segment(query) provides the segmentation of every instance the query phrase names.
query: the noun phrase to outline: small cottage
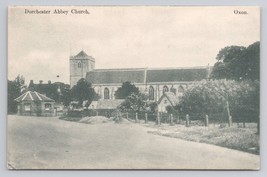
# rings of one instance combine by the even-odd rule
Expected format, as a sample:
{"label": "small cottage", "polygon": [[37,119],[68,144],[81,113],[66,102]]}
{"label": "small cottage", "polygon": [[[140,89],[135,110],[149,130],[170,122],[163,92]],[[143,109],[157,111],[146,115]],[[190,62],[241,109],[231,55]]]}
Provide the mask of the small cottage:
{"label": "small cottage", "polygon": [[18,115],[29,116],[54,116],[54,105],[55,101],[53,99],[49,98],[46,96],[35,91],[28,91],[26,92],[14,100],[17,102],[18,102]]}
{"label": "small cottage", "polygon": [[158,108],[159,112],[166,113],[167,113],[167,111],[166,107],[169,106],[173,107],[177,105],[179,102],[179,96],[178,96],[171,92],[165,92],[160,98],[158,102]]}

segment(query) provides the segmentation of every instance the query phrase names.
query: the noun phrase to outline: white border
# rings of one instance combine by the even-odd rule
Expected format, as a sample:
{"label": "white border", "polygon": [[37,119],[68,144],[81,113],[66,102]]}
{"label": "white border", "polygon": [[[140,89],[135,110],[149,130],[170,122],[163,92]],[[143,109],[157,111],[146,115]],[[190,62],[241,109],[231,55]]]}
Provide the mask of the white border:
{"label": "white border", "polygon": [[[263,127],[267,127],[267,109],[265,109],[267,104],[267,94],[263,91],[267,90],[267,78],[266,80],[267,72],[267,64],[266,60],[267,52],[266,42],[267,27],[266,29],[267,17],[267,2],[263,0],[249,0],[251,1],[237,0],[179,0],[174,1],[172,0],[85,0],[65,0],[67,1],[59,0],[48,1],[40,0],[0,0],[0,25],[1,29],[0,36],[0,57],[1,55],[0,76],[0,116],[1,120],[0,127],[0,137],[1,141],[0,146],[0,176],[7,177],[40,177],[47,176],[70,177],[79,175],[80,177],[97,176],[116,176],[120,177],[128,175],[128,177],[140,175],[141,176],[161,177],[166,176],[170,177],[175,176],[191,177],[195,176],[202,177],[231,177],[229,176],[238,177],[251,177],[255,176],[260,177],[267,177],[267,140],[267,130]],[[215,5],[224,6],[242,6],[257,5],[261,7],[261,84],[261,171],[151,171],[118,171],[114,170],[110,171],[91,171],[87,170],[75,171],[70,170],[66,171],[53,170],[47,171],[43,170],[27,171],[8,171],[6,167],[6,136],[7,132],[6,128],[7,100],[7,42],[7,5],[66,5],[136,5],[134,6],[142,5],[149,5],[158,6],[162,5],[197,6],[211,6]]]}

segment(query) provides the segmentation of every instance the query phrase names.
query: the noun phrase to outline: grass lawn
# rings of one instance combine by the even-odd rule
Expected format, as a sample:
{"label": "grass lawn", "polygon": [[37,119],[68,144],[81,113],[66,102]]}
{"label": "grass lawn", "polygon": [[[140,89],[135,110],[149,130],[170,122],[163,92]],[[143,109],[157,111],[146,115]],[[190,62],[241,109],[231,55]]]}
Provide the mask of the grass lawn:
{"label": "grass lawn", "polygon": [[156,129],[148,132],[153,134],[170,137],[177,138],[197,142],[211,144],[229,148],[243,151],[255,154],[259,154],[259,136],[260,135],[256,134],[257,130],[257,125],[253,123],[248,123],[250,124],[246,124],[246,128],[239,128],[236,124],[231,127],[226,127],[220,128],[220,125],[210,125],[209,127],[199,126],[195,125],[190,127],[186,127],[180,124],[172,126],[166,124],[162,124],[159,126],[153,124],[147,125]]}

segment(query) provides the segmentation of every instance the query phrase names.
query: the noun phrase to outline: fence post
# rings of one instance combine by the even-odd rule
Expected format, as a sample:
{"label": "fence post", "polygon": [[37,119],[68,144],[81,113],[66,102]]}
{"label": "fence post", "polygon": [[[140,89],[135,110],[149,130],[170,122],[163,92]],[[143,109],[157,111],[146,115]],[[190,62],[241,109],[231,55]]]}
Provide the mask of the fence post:
{"label": "fence post", "polygon": [[180,122],[180,118],[178,114],[176,121],[176,124],[179,124]]}
{"label": "fence post", "polygon": [[147,118],[147,113],[145,113],[145,123],[147,123],[148,119],[147,121],[148,116]]}
{"label": "fence post", "polygon": [[228,124],[230,128],[232,125],[232,116],[229,116],[229,121]]}
{"label": "fence post", "polygon": [[138,113],[136,111],[136,116],[135,123],[139,122],[138,121]]}
{"label": "fence post", "polygon": [[207,114],[205,117],[205,126],[208,127],[209,125],[209,116]]}
{"label": "fence post", "polygon": [[157,113],[157,125],[160,125],[160,114],[158,110]]}
{"label": "fence post", "polygon": [[190,125],[190,119],[189,114],[186,114],[186,127],[189,127]]}
{"label": "fence post", "polygon": [[170,117],[170,125],[173,125],[173,114],[171,114]]}
{"label": "fence post", "polygon": [[126,118],[129,119],[128,114],[128,112],[126,112]]}
{"label": "fence post", "polygon": [[246,128],[245,121],[243,123],[243,128]]}

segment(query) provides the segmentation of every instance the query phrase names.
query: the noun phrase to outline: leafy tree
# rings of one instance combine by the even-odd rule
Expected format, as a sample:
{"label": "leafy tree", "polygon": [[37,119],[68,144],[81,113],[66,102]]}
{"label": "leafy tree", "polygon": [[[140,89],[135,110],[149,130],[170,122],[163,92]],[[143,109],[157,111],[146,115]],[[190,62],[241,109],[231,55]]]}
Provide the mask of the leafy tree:
{"label": "leafy tree", "polygon": [[259,81],[243,81],[239,82],[231,80],[216,80],[214,81],[204,81],[191,85],[186,91],[182,98],[181,104],[183,112],[188,113],[193,113],[191,112],[206,114],[223,112],[225,109],[227,112],[230,124],[230,118],[232,116],[240,121],[246,121],[246,117],[250,116],[250,119],[257,122],[259,117]]}
{"label": "leafy tree", "polygon": [[62,90],[62,102],[64,106],[69,106],[69,105],[71,101],[71,90],[67,89],[63,89],[65,90]]}
{"label": "leafy tree", "polygon": [[221,104],[220,95],[217,93],[213,91],[211,84],[212,81],[208,82],[209,81],[202,81],[189,86],[189,87],[183,95],[181,103],[183,112],[188,113],[194,113],[209,114],[213,111],[215,111],[219,109]]}
{"label": "leafy tree", "polygon": [[134,93],[138,95],[139,94],[139,90],[135,85],[130,83],[131,82],[126,81],[128,82],[124,82],[121,87],[119,87],[115,93],[115,98],[118,99],[124,99],[130,95],[132,93]]}
{"label": "leafy tree", "polygon": [[139,113],[141,112],[139,111],[145,111],[147,107],[146,103],[147,97],[145,94],[140,93],[136,94],[137,93],[131,93],[120,106],[119,108],[125,111],[133,111]]}
{"label": "leafy tree", "polygon": [[78,106],[82,106],[83,101],[88,101],[88,106],[89,106],[95,97],[96,94],[93,88],[92,89],[92,84],[88,82],[87,81],[86,79],[82,78],[77,83],[71,90],[71,96],[72,100],[77,101],[78,101]]}
{"label": "leafy tree", "polygon": [[156,113],[157,109],[157,102],[150,102],[152,103],[148,103],[148,105],[147,105],[149,109],[148,111],[152,113]]}
{"label": "leafy tree", "polygon": [[17,103],[13,100],[16,98],[21,95],[25,88],[25,80],[23,76],[18,75],[13,81],[8,81],[8,113],[16,113],[17,111]]}
{"label": "leafy tree", "polygon": [[259,74],[260,52],[260,42],[256,42],[251,45],[246,48],[247,47],[239,46],[228,46],[220,50],[216,58],[218,60],[215,64],[213,68],[213,70],[211,74],[211,78],[216,79],[230,79],[238,81],[245,80],[259,80]]}
{"label": "leafy tree", "polygon": [[260,42],[256,42],[251,45],[247,47],[245,56],[245,60],[243,64],[245,65],[246,70],[244,78],[254,80],[259,80],[260,78]]}

